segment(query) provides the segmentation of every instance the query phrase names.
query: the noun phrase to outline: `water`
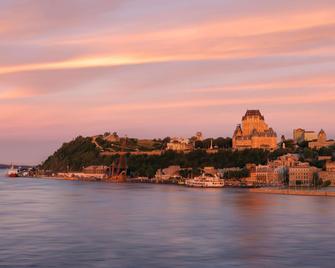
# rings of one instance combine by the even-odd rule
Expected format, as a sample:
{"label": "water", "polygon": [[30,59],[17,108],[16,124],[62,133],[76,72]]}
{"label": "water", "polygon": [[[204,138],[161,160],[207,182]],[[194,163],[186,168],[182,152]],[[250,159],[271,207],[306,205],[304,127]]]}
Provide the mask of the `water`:
{"label": "water", "polygon": [[249,193],[243,190],[215,189],[194,189],[165,185],[133,184],[107,184],[21,178],[11,179],[0,176],[0,267],[292,267],[334,267],[335,253],[335,198],[272,195]]}

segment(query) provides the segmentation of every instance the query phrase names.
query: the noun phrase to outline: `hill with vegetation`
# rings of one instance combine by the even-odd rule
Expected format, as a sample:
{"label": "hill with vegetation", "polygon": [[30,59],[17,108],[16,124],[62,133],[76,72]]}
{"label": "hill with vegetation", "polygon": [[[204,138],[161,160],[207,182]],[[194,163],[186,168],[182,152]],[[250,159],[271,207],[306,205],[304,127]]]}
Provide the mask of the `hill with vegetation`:
{"label": "hill with vegetation", "polygon": [[[286,149],[279,149],[272,152],[260,149],[250,149],[239,151],[235,151],[230,148],[227,140],[219,138],[222,142],[217,153],[207,153],[206,150],[199,148],[187,153],[168,151],[162,151],[162,155],[135,155],[128,153],[126,157],[129,171],[131,176],[147,176],[152,177],[155,173],[157,169],[165,168],[171,165],[179,165],[184,168],[189,168],[196,169],[211,166],[218,168],[238,167],[243,168],[247,163],[262,164],[266,164],[268,160],[273,160],[282,155],[289,153],[296,153],[300,155],[302,161],[308,161],[314,166],[321,168],[324,166],[324,161],[317,160],[319,156],[334,155],[335,151],[335,147],[325,148],[318,150],[314,150],[300,146],[296,148],[292,146],[288,143]],[[64,144],[39,167],[44,170],[50,170],[54,172],[76,171],[80,171],[85,167],[93,165],[104,165],[109,166],[119,158],[118,154],[114,155],[102,155],[98,144],[92,142],[92,137],[85,137],[79,136],[73,140]],[[154,150],[158,148],[158,144],[162,145],[163,143],[168,141],[168,138],[160,140],[153,140],[147,143],[145,148]],[[134,139],[126,145],[134,146],[141,144]],[[202,142],[202,146],[206,148],[208,140]],[[120,140],[113,143],[121,145],[122,141]],[[101,144],[100,139],[96,141]]]}
{"label": "hill with vegetation", "polygon": [[[112,135],[108,131],[104,135],[100,135],[92,137],[92,141],[101,151],[108,152],[118,152],[122,150],[129,152],[134,152],[138,151],[145,152],[160,150],[164,150],[167,144],[171,141],[171,137],[167,137],[162,139],[148,139],[126,138],[126,144],[125,142],[125,138],[120,138],[115,131]],[[214,138],[210,138],[202,140],[198,140],[194,137],[190,137],[190,143],[193,144],[196,149],[203,149],[210,148],[210,145],[217,149],[228,149],[232,147],[232,139],[220,137],[215,139]]]}
{"label": "hill with vegetation", "polygon": [[[122,150],[127,152],[142,151],[144,152],[156,150],[161,150],[165,148],[167,143],[170,141],[170,138],[160,139],[147,139],[125,138],[120,138],[115,131],[112,135],[108,131],[104,135],[100,135],[92,137],[92,142],[97,146],[99,150],[106,152],[118,152]],[[126,139],[126,143],[125,140]]]}

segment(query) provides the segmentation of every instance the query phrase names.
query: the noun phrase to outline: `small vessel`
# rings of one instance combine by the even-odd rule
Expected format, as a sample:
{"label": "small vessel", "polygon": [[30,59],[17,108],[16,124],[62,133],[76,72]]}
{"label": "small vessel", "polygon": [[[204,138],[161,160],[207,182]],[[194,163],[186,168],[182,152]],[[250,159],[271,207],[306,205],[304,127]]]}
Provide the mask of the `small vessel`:
{"label": "small vessel", "polygon": [[10,169],[8,170],[7,175],[9,177],[18,177],[18,173],[19,173],[18,169],[16,168],[12,165]]}
{"label": "small vessel", "polygon": [[200,176],[196,177],[192,179],[189,179],[185,181],[185,185],[189,187],[193,187],[210,188],[220,188],[224,187],[224,180],[219,178],[217,175],[215,175],[207,173],[204,173]]}

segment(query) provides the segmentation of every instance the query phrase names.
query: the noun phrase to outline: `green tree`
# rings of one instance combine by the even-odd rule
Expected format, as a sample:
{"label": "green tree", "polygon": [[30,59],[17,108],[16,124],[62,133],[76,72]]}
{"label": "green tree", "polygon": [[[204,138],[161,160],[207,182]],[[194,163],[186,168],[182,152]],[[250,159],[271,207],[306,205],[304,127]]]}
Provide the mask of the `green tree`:
{"label": "green tree", "polygon": [[331,185],[331,181],[329,180],[327,180],[322,183],[322,187],[329,187]]}
{"label": "green tree", "polygon": [[312,185],[315,187],[317,187],[321,186],[323,182],[322,183],[322,179],[320,179],[319,175],[316,171],[313,175]]}
{"label": "green tree", "polygon": [[308,148],[304,148],[303,153],[303,157],[305,160],[308,159],[313,159],[314,155],[314,151],[312,149]]}

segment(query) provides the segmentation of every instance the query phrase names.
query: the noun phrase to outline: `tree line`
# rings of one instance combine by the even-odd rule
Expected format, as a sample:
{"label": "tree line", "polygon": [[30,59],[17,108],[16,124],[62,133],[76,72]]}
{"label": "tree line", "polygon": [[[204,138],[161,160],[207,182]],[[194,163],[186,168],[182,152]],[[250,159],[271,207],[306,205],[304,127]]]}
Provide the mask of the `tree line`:
{"label": "tree line", "polygon": [[[247,163],[261,164],[263,165],[272,160],[276,159],[280,156],[289,153],[298,153],[303,161],[308,161],[313,165],[322,168],[325,162],[317,160],[319,155],[333,155],[335,151],[335,147],[325,148],[318,150],[313,150],[306,147],[279,149],[274,151],[270,151],[259,149],[249,149],[238,151],[232,150],[229,146],[225,149],[227,139],[220,144],[221,147],[216,154],[211,154],[200,148],[188,153],[169,151],[164,152],[160,155],[127,155],[127,164],[130,175],[135,176],[146,176],[153,177],[156,171],[159,169],[165,168],[171,165],[178,165],[184,168],[198,169],[208,166],[212,166],[216,168],[224,168],[237,167],[244,168]],[[76,171],[80,171],[85,167],[92,165],[104,165],[109,166],[118,160],[119,156],[102,156],[99,149],[92,142],[92,138],[80,136],[70,142],[64,144],[39,167],[44,170],[50,170],[54,172]]]}

